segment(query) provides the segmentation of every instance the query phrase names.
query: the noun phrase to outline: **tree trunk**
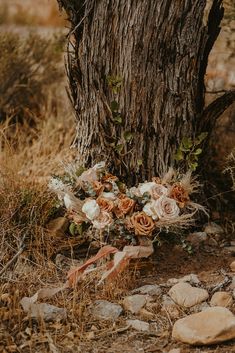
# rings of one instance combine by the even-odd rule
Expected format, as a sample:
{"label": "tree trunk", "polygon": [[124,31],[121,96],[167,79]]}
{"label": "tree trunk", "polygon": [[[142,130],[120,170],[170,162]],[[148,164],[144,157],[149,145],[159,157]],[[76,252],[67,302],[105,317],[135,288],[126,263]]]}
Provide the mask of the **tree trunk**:
{"label": "tree trunk", "polygon": [[111,169],[129,181],[144,180],[163,173],[173,162],[173,156],[183,137],[193,137],[200,133],[204,127],[211,124],[203,124],[204,98],[204,78],[209,53],[220,31],[220,22],[223,16],[222,0],[213,0],[210,7],[205,0],[132,0],[57,0],[66,11],[72,26],[69,37],[67,68],[70,85],[70,94],[77,118],[77,136],[76,141],[81,163],[89,165],[104,159],[108,161]]}

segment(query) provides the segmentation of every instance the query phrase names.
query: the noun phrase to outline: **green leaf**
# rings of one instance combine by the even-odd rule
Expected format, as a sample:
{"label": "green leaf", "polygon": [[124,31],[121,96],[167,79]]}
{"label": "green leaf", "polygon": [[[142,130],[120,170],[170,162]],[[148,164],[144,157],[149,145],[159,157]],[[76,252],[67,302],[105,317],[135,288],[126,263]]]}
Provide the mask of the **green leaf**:
{"label": "green leaf", "polygon": [[117,146],[116,144],[115,150],[119,153],[121,153],[123,151],[124,147],[124,145],[122,144],[118,144]]}
{"label": "green leaf", "polygon": [[197,169],[198,165],[198,163],[196,162],[192,163],[190,163],[189,166],[192,171],[195,171]]}
{"label": "green leaf", "polygon": [[118,111],[119,107],[119,103],[116,101],[112,101],[110,105],[111,111],[114,112]]}
{"label": "green leaf", "polygon": [[183,137],[182,142],[183,149],[184,147],[186,150],[190,150],[190,149],[193,145],[192,139],[191,138]]}
{"label": "green leaf", "polygon": [[195,155],[200,155],[202,153],[202,149],[201,148],[198,148],[198,150],[197,148],[195,152],[192,153]]}
{"label": "green leaf", "polygon": [[85,170],[87,169],[82,166],[80,166],[76,171],[75,173],[78,178],[84,171],[87,171]]}
{"label": "green leaf", "polygon": [[72,236],[75,236],[76,230],[76,224],[75,223],[71,223],[69,227],[69,231]]}
{"label": "green leaf", "polygon": [[123,121],[121,115],[117,115],[116,117],[115,115],[114,122],[117,124],[122,124]]}
{"label": "green leaf", "polygon": [[208,132],[202,132],[197,138],[197,144],[199,144],[204,140],[206,140],[204,139],[208,136]]}
{"label": "green leaf", "polygon": [[142,159],[138,159],[137,161],[137,165],[140,166],[144,165],[143,164],[143,160]]}
{"label": "green leaf", "polygon": [[133,134],[130,132],[126,131],[125,133],[124,131],[124,139],[128,142],[130,142],[133,137]]}
{"label": "green leaf", "polygon": [[184,154],[179,148],[177,152],[178,153],[176,153],[174,158],[175,158],[176,161],[180,161],[184,159]]}

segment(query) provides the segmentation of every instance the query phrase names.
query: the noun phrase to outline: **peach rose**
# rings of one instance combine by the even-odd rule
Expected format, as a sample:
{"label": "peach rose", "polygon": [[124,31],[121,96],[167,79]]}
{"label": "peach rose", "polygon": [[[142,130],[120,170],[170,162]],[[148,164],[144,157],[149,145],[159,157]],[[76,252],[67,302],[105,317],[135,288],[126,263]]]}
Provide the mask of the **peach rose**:
{"label": "peach rose", "polygon": [[108,212],[111,212],[113,210],[114,206],[114,202],[112,200],[101,197],[99,197],[98,199],[97,197],[97,202],[101,210]]}
{"label": "peach rose", "polygon": [[157,200],[160,197],[164,195],[167,196],[169,192],[168,189],[164,186],[160,184],[156,184],[156,185],[152,187],[151,191],[151,195],[153,199]]}
{"label": "peach rose", "polygon": [[92,223],[94,228],[101,230],[109,226],[113,223],[113,219],[110,213],[102,210],[101,211],[99,215]]}
{"label": "peach rose", "polygon": [[164,221],[171,220],[179,216],[179,213],[180,211],[175,200],[167,197],[166,196],[162,196],[157,200],[155,202],[155,211],[157,214],[160,220]]}
{"label": "peach rose", "polygon": [[174,184],[172,188],[170,193],[170,197],[177,201],[178,202],[180,207],[184,207],[185,204],[188,200],[189,202],[189,196],[187,191],[179,184]]}
{"label": "peach rose", "polygon": [[128,219],[127,223],[127,227],[130,228],[134,229],[135,235],[144,235],[142,236],[150,235],[152,232],[155,226],[155,225],[151,217],[149,217],[146,213],[142,211],[143,212],[138,212],[134,214]]}
{"label": "peach rose", "polygon": [[123,194],[122,193],[119,197],[119,198],[117,201],[117,205],[114,210],[116,217],[120,218],[125,216],[127,214],[133,211],[135,205],[135,201],[134,200],[127,197]]}

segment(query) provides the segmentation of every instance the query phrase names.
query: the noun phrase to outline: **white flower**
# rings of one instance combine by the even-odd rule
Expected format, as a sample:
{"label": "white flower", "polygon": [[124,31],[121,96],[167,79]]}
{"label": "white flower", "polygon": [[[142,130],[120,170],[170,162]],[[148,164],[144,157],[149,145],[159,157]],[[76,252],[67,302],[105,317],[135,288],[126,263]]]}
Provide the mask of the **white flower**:
{"label": "white flower", "polygon": [[82,212],[85,213],[86,217],[90,220],[93,220],[99,216],[100,212],[100,208],[96,201],[92,199],[88,199],[84,204],[82,208]]}
{"label": "white flower", "polygon": [[92,223],[94,228],[99,229],[99,230],[103,229],[108,226],[110,226],[113,222],[113,220],[111,214],[107,212],[102,210],[99,215]]}
{"label": "white flower", "polygon": [[154,220],[157,220],[159,218],[155,208],[156,208],[156,201],[152,201],[147,203],[146,203],[144,207],[143,206],[143,211]]}
{"label": "white flower", "polygon": [[169,194],[169,190],[164,186],[160,184],[156,184],[155,182],[155,187],[154,185],[152,189],[151,190],[151,196],[154,197],[152,198],[156,200],[160,197],[163,196],[167,196]]}
{"label": "white flower", "polygon": [[162,196],[157,200],[155,202],[155,210],[160,220],[167,221],[167,220],[171,220],[179,216],[180,210],[175,200],[167,197],[166,196]]}
{"label": "white flower", "polygon": [[62,182],[63,181],[57,178],[51,178],[48,185],[49,189],[51,189],[51,190],[56,192],[59,191],[64,191],[66,187],[66,185]]}
{"label": "white flower", "polygon": [[156,186],[156,183],[154,182],[146,182],[138,185],[140,186],[138,188],[141,195],[142,197],[144,193],[148,193],[151,194],[151,190]]}
{"label": "white flower", "polygon": [[110,192],[103,192],[100,196],[100,197],[105,198],[109,200],[113,200],[112,201],[116,200],[116,195],[114,193]]}
{"label": "white flower", "polygon": [[139,189],[136,187],[132,187],[128,190],[129,192],[130,197],[132,197],[133,199],[134,196],[139,197],[143,196],[141,195]]}

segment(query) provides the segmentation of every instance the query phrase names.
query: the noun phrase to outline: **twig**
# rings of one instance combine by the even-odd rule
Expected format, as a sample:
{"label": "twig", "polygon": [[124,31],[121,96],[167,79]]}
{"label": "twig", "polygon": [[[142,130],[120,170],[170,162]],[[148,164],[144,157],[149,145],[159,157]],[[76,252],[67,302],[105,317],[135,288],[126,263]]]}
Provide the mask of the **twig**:
{"label": "twig", "polygon": [[13,256],[1,270],[0,273],[0,277],[8,268],[19,256],[24,250],[24,243],[23,245],[25,238],[26,235],[24,235],[20,243],[18,252]]}

